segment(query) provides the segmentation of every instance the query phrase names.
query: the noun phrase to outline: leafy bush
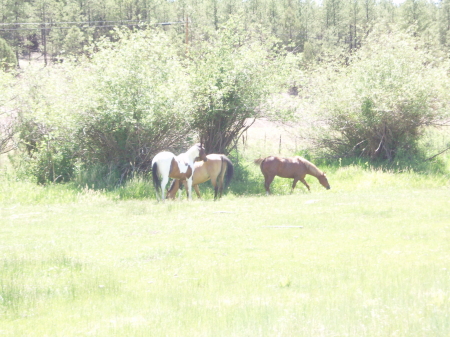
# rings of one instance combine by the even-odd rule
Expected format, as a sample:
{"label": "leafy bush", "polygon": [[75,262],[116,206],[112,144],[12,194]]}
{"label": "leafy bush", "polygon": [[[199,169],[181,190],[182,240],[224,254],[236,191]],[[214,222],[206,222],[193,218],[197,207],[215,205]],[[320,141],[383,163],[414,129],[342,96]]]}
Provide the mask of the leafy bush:
{"label": "leafy bush", "polygon": [[164,149],[180,147],[190,131],[189,113],[190,103],[187,79],[176,49],[165,35],[150,30],[137,32],[117,31],[118,42],[113,43],[106,40],[95,46],[97,50],[90,61],[83,62],[90,77],[88,86],[95,94],[95,106],[78,114],[80,126],[78,138],[84,150],[83,159],[90,163],[99,163],[105,165],[116,165],[123,172],[145,170],[151,162],[151,158],[158,152]]}
{"label": "leafy bush", "polygon": [[[179,147],[185,141],[190,129],[190,102],[186,74],[177,55],[177,50],[165,35],[153,30],[137,32],[116,31],[116,43],[104,40],[88,50],[89,56],[43,69],[27,69],[22,81],[18,104],[21,122],[20,139],[28,148],[27,170],[40,182],[51,181],[60,176],[70,179],[77,170],[93,167],[102,166],[106,169],[96,169],[96,173],[118,171],[113,176],[119,177],[117,181],[134,172],[145,170],[149,167],[152,157],[161,150]],[[58,158],[58,166],[54,161]]]}
{"label": "leafy bush", "polygon": [[17,64],[17,60],[13,50],[7,43],[4,39],[0,38],[0,69],[8,69]]}
{"label": "leafy bush", "polygon": [[448,117],[447,106],[449,99],[448,63],[435,59],[417,39],[405,33],[393,32],[382,34],[374,31],[369,37],[363,47],[351,57],[349,66],[340,71],[335,67],[325,74],[326,82],[322,88],[322,109],[326,122],[320,130],[317,145],[336,156],[345,156],[354,155],[391,160],[399,153],[414,153],[417,149],[419,140],[426,126],[442,124]]}
{"label": "leafy bush", "polygon": [[290,58],[276,48],[275,42],[268,33],[258,27],[253,30],[249,29],[236,20],[230,19],[225,26],[211,34],[207,39],[192,48],[189,66],[190,75],[190,87],[194,101],[193,126],[201,136],[205,143],[207,151],[211,153],[228,153],[247,126],[246,119],[258,117],[264,114],[262,108],[269,95],[279,92],[283,85],[286,86],[292,63]]}
{"label": "leafy bush", "polygon": [[11,93],[11,88],[13,84],[13,74],[10,72],[3,71],[0,66],[0,92],[2,93],[0,96],[0,154],[8,152],[16,147],[13,141],[14,133],[14,124],[16,119],[14,114],[10,108],[7,105],[11,100],[13,96]]}

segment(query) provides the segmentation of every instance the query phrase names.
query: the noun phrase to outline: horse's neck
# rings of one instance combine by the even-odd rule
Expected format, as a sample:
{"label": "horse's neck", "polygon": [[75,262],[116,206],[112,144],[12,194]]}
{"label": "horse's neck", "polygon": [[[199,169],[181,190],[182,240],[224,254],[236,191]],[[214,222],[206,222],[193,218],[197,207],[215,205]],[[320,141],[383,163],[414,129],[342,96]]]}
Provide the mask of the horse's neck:
{"label": "horse's neck", "polygon": [[184,157],[188,159],[190,163],[194,163],[195,158],[198,157],[198,149],[195,147],[193,147],[188,150],[188,151],[184,153]]}
{"label": "horse's neck", "polygon": [[308,173],[309,174],[317,178],[323,174],[318,168],[311,164],[310,165],[306,165]]}
{"label": "horse's neck", "polygon": [[307,172],[307,174],[317,177],[321,176],[323,174],[315,165],[303,158],[301,158],[301,160],[304,164],[306,168]]}

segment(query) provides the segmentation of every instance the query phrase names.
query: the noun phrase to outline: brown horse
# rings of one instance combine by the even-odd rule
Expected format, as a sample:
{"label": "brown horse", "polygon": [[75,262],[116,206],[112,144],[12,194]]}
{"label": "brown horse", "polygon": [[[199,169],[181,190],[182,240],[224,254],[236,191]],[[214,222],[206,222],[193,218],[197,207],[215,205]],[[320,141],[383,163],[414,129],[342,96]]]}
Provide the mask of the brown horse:
{"label": "brown horse", "polygon": [[[229,158],[224,155],[218,154],[210,154],[206,156],[207,161],[199,161],[194,164],[193,182],[192,183],[194,189],[198,197],[201,198],[198,185],[211,179],[211,182],[214,188],[214,200],[216,200],[219,192],[219,199],[221,198],[223,189],[228,187],[234,172],[234,168]],[[178,190],[180,187],[180,180],[173,180],[166,197],[174,199]]]}
{"label": "brown horse", "polygon": [[284,158],[271,156],[263,159],[262,158],[254,160],[255,164],[260,165],[261,171],[265,179],[265,184],[266,194],[270,194],[270,186],[275,176],[279,176],[283,178],[293,178],[292,193],[299,179],[307,188],[310,192],[310,188],[304,178],[306,174],[314,176],[319,180],[320,184],[327,189],[331,188],[324,172],[320,171],[314,164],[303,158],[298,156],[290,158]]}

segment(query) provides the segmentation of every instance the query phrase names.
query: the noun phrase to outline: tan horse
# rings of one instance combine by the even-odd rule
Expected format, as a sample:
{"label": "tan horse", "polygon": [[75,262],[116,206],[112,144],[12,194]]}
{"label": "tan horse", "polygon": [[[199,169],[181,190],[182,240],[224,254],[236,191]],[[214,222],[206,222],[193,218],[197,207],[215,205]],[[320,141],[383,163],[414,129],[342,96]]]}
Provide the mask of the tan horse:
{"label": "tan horse", "polygon": [[263,159],[262,158],[254,160],[255,164],[260,165],[261,171],[265,179],[265,184],[266,194],[270,194],[270,186],[275,176],[279,176],[283,178],[294,178],[291,191],[292,193],[299,179],[307,188],[310,192],[310,188],[304,178],[306,174],[312,175],[318,179],[321,185],[327,189],[331,188],[324,172],[320,171],[314,164],[303,158],[298,156],[290,158],[284,158],[271,156]]}
{"label": "tan horse", "polygon": [[[219,199],[221,198],[223,189],[228,187],[234,172],[234,168],[232,163],[225,155],[217,154],[210,154],[206,156],[207,161],[199,161],[194,164],[193,182],[192,183],[194,189],[198,197],[201,198],[198,184],[211,180],[215,192],[214,196],[215,201],[219,192]],[[166,197],[174,199],[180,187],[180,180],[173,180]]]}
{"label": "tan horse", "polygon": [[194,170],[194,163],[196,159],[207,161],[205,149],[204,149],[202,144],[196,144],[184,153],[177,156],[170,152],[164,151],[157,154],[152,161],[152,175],[154,187],[156,191],[156,197],[159,198],[159,191],[161,194],[161,200],[164,201],[165,197],[165,188],[170,178],[181,179],[186,186],[188,193],[188,198],[192,199],[191,194],[193,170]]}

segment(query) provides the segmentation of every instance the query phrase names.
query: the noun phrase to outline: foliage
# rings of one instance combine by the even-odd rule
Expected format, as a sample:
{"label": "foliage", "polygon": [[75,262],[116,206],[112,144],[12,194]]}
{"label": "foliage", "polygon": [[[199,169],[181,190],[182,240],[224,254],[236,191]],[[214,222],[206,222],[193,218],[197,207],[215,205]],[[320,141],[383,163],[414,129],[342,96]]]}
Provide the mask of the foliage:
{"label": "foliage", "polygon": [[5,40],[0,37],[0,69],[5,68],[9,68],[17,64],[17,60],[13,50],[8,44]]}
{"label": "foliage", "polygon": [[22,150],[14,160],[15,165],[19,170],[20,174],[39,183],[54,182],[52,181],[65,182],[71,179],[74,172],[75,165],[80,148],[76,138],[78,125],[77,120],[77,113],[85,108],[89,98],[88,92],[84,93],[84,97],[76,88],[76,83],[74,75],[68,64],[42,69],[35,66],[28,66],[19,79],[14,91],[16,96],[14,107],[18,115],[17,133],[19,145]]}
{"label": "foliage", "polygon": [[392,160],[400,153],[414,153],[418,148],[418,142],[426,126],[439,125],[448,120],[449,79],[446,75],[449,66],[447,62],[436,60],[420,41],[404,33],[393,31],[387,34],[372,33],[360,50],[351,56],[348,67],[333,67],[325,73],[326,79],[322,89],[322,108],[327,120],[320,132],[317,145],[335,156],[343,156],[354,155]]}
{"label": "foliage", "polygon": [[206,146],[207,151],[211,153],[228,153],[245,129],[249,127],[250,123],[247,119],[254,118],[263,115],[262,106],[267,99],[269,95],[279,91],[282,87],[287,85],[287,79],[291,71],[289,60],[284,53],[274,47],[274,42],[266,31],[256,26],[250,31],[235,18],[229,21],[224,27],[210,35],[206,41],[200,43],[192,48],[189,67],[190,77],[190,86],[194,101],[193,126],[199,133]]}
{"label": "foliage", "polygon": [[13,73],[4,71],[0,67],[0,92],[2,93],[0,96],[0,154],[6,153],[15,148],[14,137],[14,124],[16,119],[14,113],[10,109],[9,104],[13,98],[11,87],[13,86]]}
{"label": "foliage", "polygon": [[[352,1],[338,0],[279,1],[269,0],[228,1],[208,0],[199,1],[189,0],[178,1],[142,0],[129,1],[117,0],[93,0],[87,1],[67,0],[63,2],[55,0],[3,0],[0,4],[0,22],[3,26],[0,35],[21,55],[29,55],[32,51],[46,54],[45,59],[57,58],[62,54],[70,52],[83,53],[83,48],[91,41],[97,41],[104,36],[113,37],[112,27],[127,26],[131,28],[168,22],[176,23],[163,26],[184,41],[187,30],[189,40],[193,42],[201,40],[205,37],[204,32],[212,32],[218,29],[236,14],[240,14],[240,20],[247,30],[255,24],[261,24],[291,50],[297,52],[303,52],[306,42],[317,44],[318,49],[326,50],[337,47],[351,50],[359,48],[363,39],[375,24],[383,20],[401,25],[407,29],[412,25],[417,26],[417,34],[424,37],[432,36],[435,43],[446,49],[450,27],[448,23],[448,0],[433,2],[422,0],[408,0],[401,3],[389,1],[359,0]],[[186,18],[189,22],[188,29],[184,24]]]}
{"label": "foliage", "polygon": [[189,100],[186,76],[177,55],[177,49],[171,46],[166,36],[154,30],[133,33],[117,31],[115,43],[104,40],[92,47],[89,56],[41,70],[32,68],[25,70],[19,95],[20,127],[20,139],[27,148],[27,170],[37,177],[39,182],[52,181],[61,175],[65,181],[74,176],[76,164],[86,168],[98,164],[119,173],[119,180],[132,172],[145,170],[149,166],[152,156],[163,149],[177,148],[184,142],[189,131]]}
{"label": "foliage", "polygon": [[97,50],[91,54],[91,60],[83,62],[88,69],[90,79],[88,86],[95,94],[96,105],[79,114],[79,122],[83,127],[79,129],[78,139],[86,150],[82,157],[90,163],[98,163],[104,165],[116,165],[123,173],[144,170],[149,166],[152,157],[163,149],[177,149],[182,145],[190,131],[190,100],[186,74],[177,55],[177,49],[172,45],[166,35],[154,30],[133,32],[117,31],[118,42],[113,43],[105,40],[95,46]]}

